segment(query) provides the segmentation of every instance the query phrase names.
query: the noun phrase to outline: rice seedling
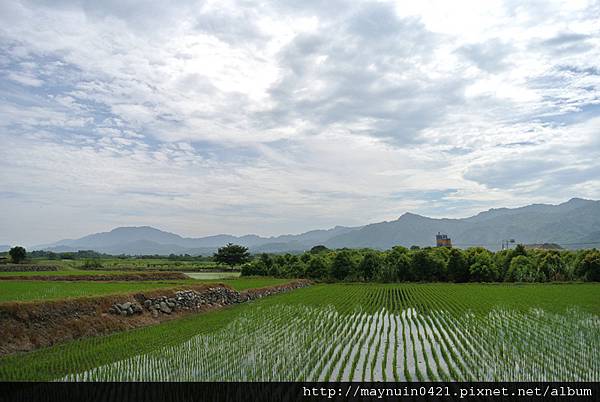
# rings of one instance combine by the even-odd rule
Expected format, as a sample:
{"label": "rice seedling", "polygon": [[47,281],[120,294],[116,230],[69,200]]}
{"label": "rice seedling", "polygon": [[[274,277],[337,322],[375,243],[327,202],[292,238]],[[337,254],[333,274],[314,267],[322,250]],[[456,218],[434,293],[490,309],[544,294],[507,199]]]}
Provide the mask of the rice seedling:
{"label": "rice seedling", "polygon": [[[193,381],[384,380],[569,381],[600,381],[600,317],[598,313],[598,299],[589,299],[584,296],[600,290],[599,285],[534,285],[518,289],[503,285],[451,285],[397,284],[393,285],[319,285],[253,302],[246,305],[106,337],[95,338],[27,354],[0,359],[0,379],[47,379],[67,381]],[[553,306],[545,298],[556,297],[559,290],[562,298]],[[536,297],[515,299],[528,293]]]}

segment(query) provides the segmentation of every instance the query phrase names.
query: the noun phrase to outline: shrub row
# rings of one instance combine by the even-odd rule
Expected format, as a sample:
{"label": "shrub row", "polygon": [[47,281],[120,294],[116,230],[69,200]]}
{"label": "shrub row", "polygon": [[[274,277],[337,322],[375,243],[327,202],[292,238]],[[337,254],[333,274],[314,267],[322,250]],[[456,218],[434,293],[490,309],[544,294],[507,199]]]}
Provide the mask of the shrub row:
{"label": "shrub row", "polygon": [[259,275],[295,278],[305,278],[332,281],[365,281],[388,282],[426,281],[461,282],[538,282],[583,280],[588,281],[600,281],[600,251],[595,249],[572,251],[540,250],[527,250],[519,244],[515,249],[494,252],[478,247],[466,249],[448,248],[442,247],[438,248],[408,249],[400,246],[384,251],[368,249],[349,249],[329,250],[321,246],[299,255],[287,254],[283,255],[261,254],[242,268],[242,275]]}

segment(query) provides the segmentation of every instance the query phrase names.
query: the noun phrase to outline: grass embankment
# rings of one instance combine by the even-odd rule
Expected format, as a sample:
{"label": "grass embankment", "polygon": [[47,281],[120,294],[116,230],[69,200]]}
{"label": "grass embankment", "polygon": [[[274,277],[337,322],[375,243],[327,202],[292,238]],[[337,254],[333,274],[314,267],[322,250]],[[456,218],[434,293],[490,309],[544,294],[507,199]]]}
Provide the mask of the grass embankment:
{"label": "grass embankment", "polygon": [[[99,378],[123,379],[130,375],[139,376],[138,380],[206,379],[213,375],[235,379],[270,380],[272,375],[281,375],[281,379],[333,380],[337,379],[372,380],[491,380],[485,376],[496,373],[492,380],[538,379],[561,380],[600,373],[597,363],[599,335],[594,330],[600,311],[600,284],[536,284],[532,285],[476,284],[404,284],[384,285],[339,284],[335,285],[317,285],[230,308],[103,337],[84,339],[22,355],[0,358],[0,380],[50,380],[120,361],[120,365],[101,368]],[[195,338],[191,345],[182,343]],[[521,369],[513,371],[517,362]]]}
{"label": "grass embankment", "polygon": [[[51,281],[0,281],[0,302],[17,301],[54,300],[78,297],[125,293],[168,287],[172,287],[180,284],[180,281],[172,282],[91,282],[81,281],[73,282]],[[188,281],[181,281],[184,283]]]}
{"label": "grass embankment", "polygon": [[127,293],[161,288],[165,288],[204,283],[224,283],[239,291],[276,285],[290,282],[290,280],[273,278],[258,277],[253,278],[218,279],[208,280],[197,280],[193,279],[185,280],[150,281],[146,282],[125,281],[121,282],[116,281],[110,282],[82,281],[71,282],[55,281],[0,281],[0,302],[19,301],[54,300],[69,298]]}
{"label": "grass embankment", "polygon": [[78,275],[110,275],[129,274],[129,272],[119,271],[95,271],[75,269],[65,269],[62,266],[61,269],[56,271],[29,271],[7,272],[0,272],[0,276],[38,276],[42,275],[49,276],[55,276]]}

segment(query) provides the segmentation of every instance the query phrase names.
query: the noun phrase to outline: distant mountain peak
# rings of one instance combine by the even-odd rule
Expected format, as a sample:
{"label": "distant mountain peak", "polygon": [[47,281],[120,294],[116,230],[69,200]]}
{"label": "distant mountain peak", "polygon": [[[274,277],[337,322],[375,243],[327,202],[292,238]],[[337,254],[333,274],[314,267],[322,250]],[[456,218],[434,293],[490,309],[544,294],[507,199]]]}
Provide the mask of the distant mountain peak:
{"label": "distant mountain peak", "polygon": [[576,197],[574,197],[566,202],[558,205],[571,204],[589,204],[597,202],[593,200]]}
{"label": "distant mountain peak", "polygon": [[400,216],[397,220],[397,221],[402,220],[406,220],[425,219],[432,219],[425,216],[417,214],[410,212],[406,212]]}
{"label": "distant mountain peak", "polygon": [[66,240],[39,247],[43,249],[85,250],[91,249],[112,254],[157,254],[182,253],[207,255],[229,242],[240,244],[250,248],[251,252],[283,252],[307,250],[318,243],[333,248],[348,247],[352,248],[367,247],[386,249],[398,245],[435,246],[435,234],[439,232],[447,234],[455,245],[462,247],[479,245],[493,249],[499,248],[503,239],[515,238],[518,243],[529,244],[555,243],[574,248],[582,244],[591,247],[600,245],[600,201],[573,198],[561,204],[533,204],[516,208],[493,208],[470,217],[461,219],[433,218],[407,212],[395,220],[379,222],[357,227],[336,226],[330,229],[314,230],[299,234],[263,237],[253,234],[237,236],[223,234],[198,238],[187,238],[149,226],[124,226],[115,228],[108,232],[97,233],[73,240]]}
{"label": "distant mountain peak", "polygon": [[151,226],[145,225],[143,226],[123,226],[117,227],[113,229],[110,231],[111,233],[115,232],[126,231],[152,231],[168,233],[162,230],[153,227]]}

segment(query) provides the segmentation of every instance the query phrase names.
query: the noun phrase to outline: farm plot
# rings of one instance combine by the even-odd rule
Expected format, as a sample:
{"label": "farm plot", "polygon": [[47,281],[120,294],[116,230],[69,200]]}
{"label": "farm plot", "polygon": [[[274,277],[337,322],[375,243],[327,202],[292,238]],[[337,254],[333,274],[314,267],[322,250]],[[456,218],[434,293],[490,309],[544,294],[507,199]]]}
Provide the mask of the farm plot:
{"label": "farm plot", "polygon": [[[600,372],[600,318],[574,309],[563,315],[550,313],[537,309],[524,313],[499,308],[481,316],[460,310],[455,306],[441,303],[422,287],[418,293],[409,288],[382,289],[371,295],[368,306],[357,305],[356,310],[348,314],[339,313],[331,306],[316,307],[283,305],[257,308],[243,315],[221,330],[211,334],[196,336],[184,343],[66,377],[65,380],[172,381],[250,381],[258,379],[273,381],[298,380],[369,380],[373,381],[398,380],[474,380],[487,381],[510,380],[533,381],[556,379],[578,381],[598,380]],[[350,301],[357,295],[348,295]]]}
{"label": "farm plot", "polygon": [[97,296],[110,294],[129,293],[139,291],[144,291],[161,288],[167,288],[189,283],[194,283],[190,281],[148,282],[94,282],[80,281],[74,282],[52,281],[0,281],[0,302],[17,301],[28,301],[51,300],[91,296]]}
{"label": "farm plot", "polygon": [[0,303],[12,301],[29,301],[52,300],[90,296],[95,296],[143,291],[161,288],[167,288],[205,283],[224,283],[239,291],[287,283],[291,280],[261,277],[259,278],[241,278],[202,280],[191,279],[179,280],[147,281],[143,282],[129,281],[118,282],[76,281],[71,282],[65,281],[0,281]]}
{"label": "farm plot", "polygon": [[[209,331],[192,332],[177,341],[162,345],[157,337],[151,350],[127,355],[103,364],[85,363],[86,369],[81,369],[85,352],[68,351],[69,360],[50,363],[63,365],[62,375],[55,378],[66,381],[231,381],[343,380],[400,381],[431,380],[516,381],[600,381],[600,318],[597,312],[598,285],[531,286],[518,288],[500,285],[494,287],[479,285],[320,285],[253,303],[240,310],[230,309],[228,323]],[[117,343],[135,342],[136,332],[132,331],[107,341],[102,349],[107,351]],[[171,323],[155,328],[156,335],[170,333],[178,323]],[[478,293],[487,302],[465,303],[467,294]],[[558,297],[562,299],[552,308],[543,308],[545,301]],[[512,306],[516,295],[522,297],[518,308]],[[2,372],[0,359],[0,378],[10,377],[7,372]],[[502,295],[512,302],[502,303]]]}

